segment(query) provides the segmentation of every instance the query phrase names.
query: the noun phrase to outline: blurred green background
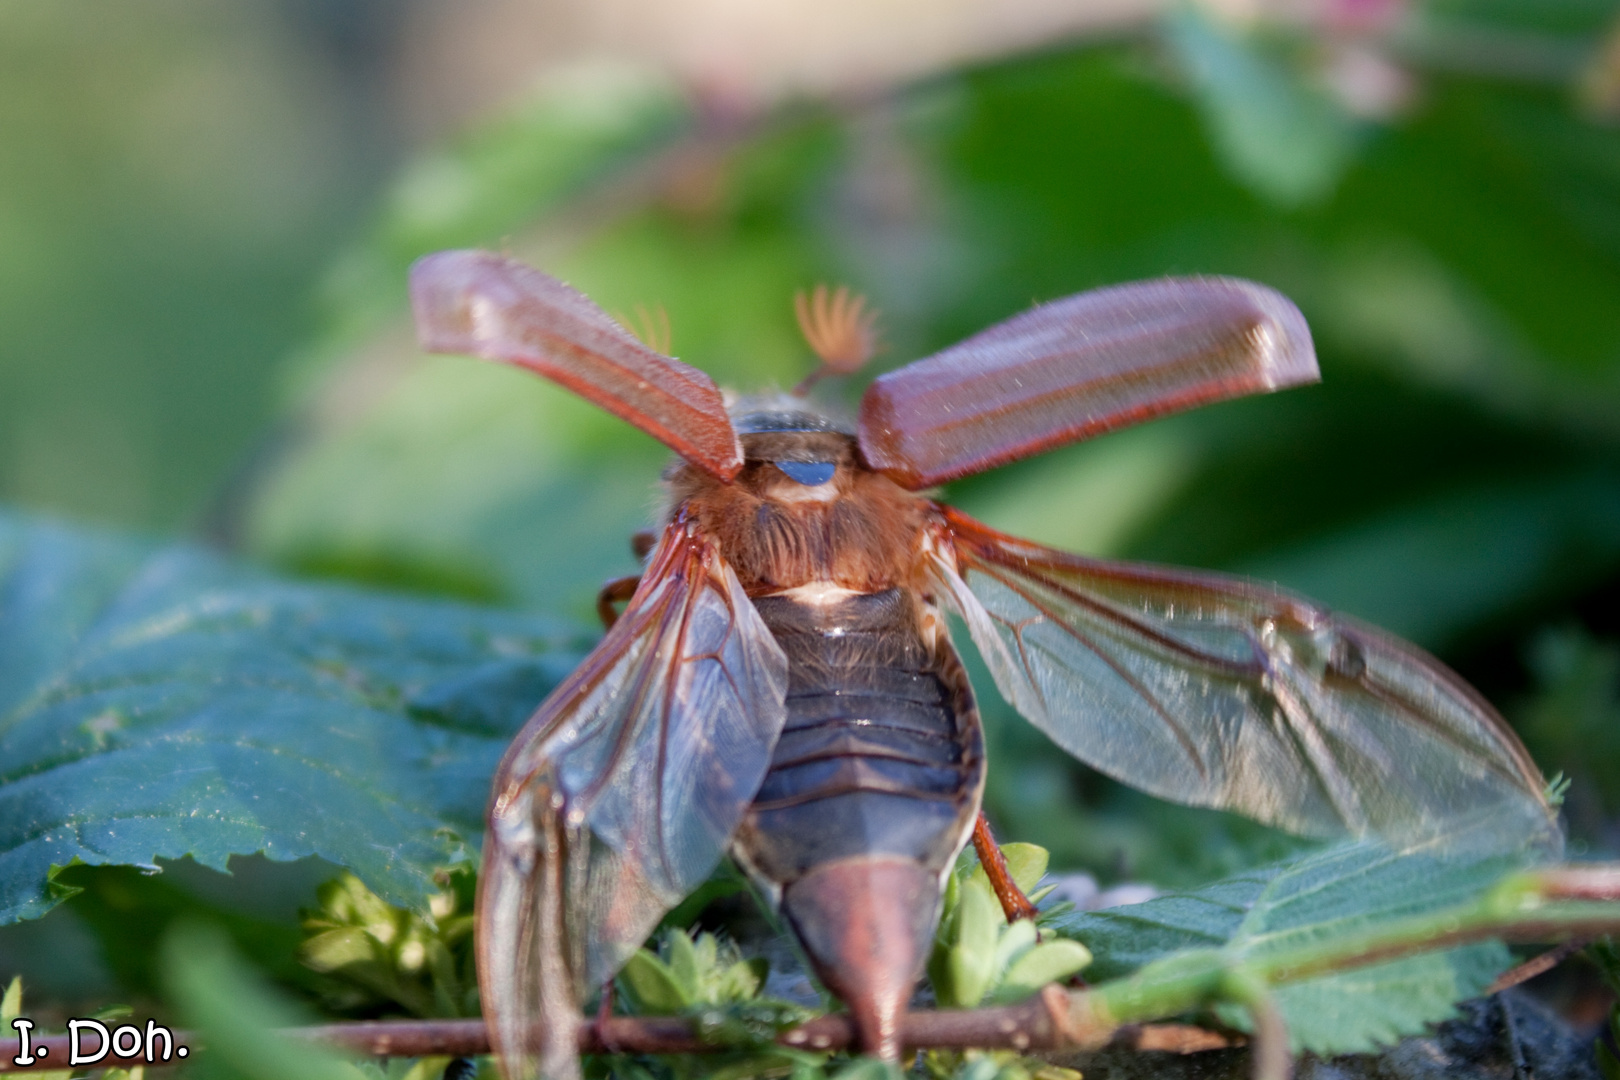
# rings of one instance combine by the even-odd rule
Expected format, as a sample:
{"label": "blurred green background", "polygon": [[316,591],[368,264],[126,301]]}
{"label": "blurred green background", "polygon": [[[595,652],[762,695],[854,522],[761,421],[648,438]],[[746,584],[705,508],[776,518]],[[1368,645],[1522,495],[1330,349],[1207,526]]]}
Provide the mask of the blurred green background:
{"label": "blurred green background", "polygon": [[[999,528],[1079,551],[1231,570],[1277,580],[1434,649],[1504,708],[1545,767],[1573,778],[1568,813],[1577,851],[1620,853],[1620,7],[1611,0],[1320,0],[1314,3],[1106,4],[942,4],[924,28],[904,5],[783,5],[771,18],[720,25],[725,6],[692,0],[467,4],[166,0],[137,7],[0,1],[0,501],[77,520],[205,539],[287,570],[557,612],[586,624],[598,582],[635,569],[626,540],[652,511],[661,447],[526,374],[415,351],[404,306],[404,271],[416,255],[447,246],[501,247],[575,283],[612,312],[666,308],[676,354],[738,388],[797,382],[811,362],[792,321],[792,291],[823,281],[849,283],[883,310],[881,368],[923,355],[1038,301],[1106,283],[1170,273],[1230,273],[1265,281],[1296,298],[1316,334],[1324,384],[1175,417],[953,485],[947,497]],[[1268,856],[1289,842],[1226,816],[1167,810],[1045,752],[1039,738],[992,703],[992,811],[1004,834],[1049,845],[1059,867],[1174,886]],[[117,908],[113,891],[75,903],[89,913]],[[860,379],[827,398],[855,402]]]}

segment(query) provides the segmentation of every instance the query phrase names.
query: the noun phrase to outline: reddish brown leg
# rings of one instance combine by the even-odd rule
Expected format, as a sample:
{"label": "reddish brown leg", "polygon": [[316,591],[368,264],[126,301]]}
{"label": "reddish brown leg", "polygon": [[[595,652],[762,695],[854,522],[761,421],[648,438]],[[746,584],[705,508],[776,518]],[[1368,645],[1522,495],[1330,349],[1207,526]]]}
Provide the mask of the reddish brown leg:
{"label": "reddish brown leg", "polygon": [[597,611],[606,629],[611,629],[619,616],[613,604],[620,602],[628,601],[633,595],[640,581],[640,575],[612,580],[605,584],[599,593],[597,601]]}
{"label": "reddish brown leg", "polygon": [[1038,910],[1013,880],[1004,857],[992,834],[987,818],[981,810],[974,826],[973,841],[976,852],[1009,922],[1021,919],[1035,919]]}

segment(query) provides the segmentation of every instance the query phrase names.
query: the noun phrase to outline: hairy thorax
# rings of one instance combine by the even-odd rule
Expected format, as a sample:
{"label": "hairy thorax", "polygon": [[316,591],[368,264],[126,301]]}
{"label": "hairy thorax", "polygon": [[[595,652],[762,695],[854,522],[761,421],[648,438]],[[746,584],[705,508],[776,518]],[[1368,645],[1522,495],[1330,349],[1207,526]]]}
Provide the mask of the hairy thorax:
{"label": "hairy thorax", "polygon": [[785,431],[741,436],[747,464],[730,485],[688,465],[679,463],[668,476],[671,517],[683,508],[702,534],[713,537],[749,595],[757,596],[793,590],[832,593],[841,590],[869,593],[896,586],[915,587],[927,502],[862,464],[851,436],[836,432]]}

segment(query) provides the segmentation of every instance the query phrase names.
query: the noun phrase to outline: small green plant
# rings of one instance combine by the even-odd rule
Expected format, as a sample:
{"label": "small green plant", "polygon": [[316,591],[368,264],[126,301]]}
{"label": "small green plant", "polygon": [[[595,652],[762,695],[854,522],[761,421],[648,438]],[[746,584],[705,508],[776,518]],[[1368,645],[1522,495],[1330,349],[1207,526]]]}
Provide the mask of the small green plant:
{"label": "small green plant", "polygon": [[763,995],[770,964],[764,958],[744,958],[734,944],[711,933],[669,929],[660,935],[655,952],[644,947],[631,957],[617,979],[631,1012],[648,1015],[686,1015],[695,1019],[700,1037],[716,1044],[761,1048],[772,1044],[779,1033],[812,1017],[811,1010]]}
{"label": "small green plant", "polygon": [[[966,860],[948,879],[943,912],[928,970],[938,1004],[947,1008],[971,1008],[983,1004],[998,1005],[1015,1003],[1032,995],[1047,984],[1067,980],[1091,962],[1091,953],[1077,941],[1049,936],[1041,941],[1037,922],[1025,920],[1008,923],[985,872],[976,860]],[[1014,843],[1002,848],[1015,883],[1037,903],[1052,891],[1036,889],[1048,865],[1048,851],[1034,845]]]}
{"label": "small green plant", "polygon": [[[1050,904],[1037,921],[1021,920],[1009,924],[982,865],[966,854],[947,882],[943,911],[928,969],[937,1002],[942,1008],[972,1008],[981,1005],[1005,1005],[1022,1001],[1050,983],[1065,981],[1091,963],[1091,953],[1079,942],[1040,932],[1045,920],[1066,910],[1072,905]],[[936,1051],[924,1055],[924,1068],[938,1080],[1078,1080],[1078,1074],[1006,1051],[969,1051],[961,1053]],[[1002,849],[1015,884],[1037,903],[1049,895],[1052,887],[1037,889],[1049,862],[1049,852],[1035,844],[1011,843]]]}
{"label": "small green plant", "polygon": [[701,1039],[716,1046],[734,1047],[738,1052],[717,1058],[680,1055],[655,1059],[598,1058],[587,1072],[591,1077],[610,1075],[620,1080],[681,1080],[700,1076],[710,1080],[742,1080],[746,1077],[767,1076],[806,1080],[825,1080],[829,1054],[803,1051],[775,1045],[778,1034],[815,1016],[810,1009],[763,995],[770,965],[762,958],[745,958],[735,944],[712,933],[670,928],[658,937],[655,949],[641,948],[631,957],[614,982],[630,1012],[645,1015],[683,1015],[691,1018]]}
{"label": "small green plant", "polygon": [[696,934],[672,929],[662,934],[654,951],[642,947],[626,964],[618,980],[635,1012],[655,1015],[684,1013],[698,1007],[727,1005],[752,1001],[760,995],[770,966],[764,958],[744,959],[734,944],[706,932]]}
{"label": "small green plant", "polygon": [[473,916],[470,912],[471,875],[460,874],[446,877],[443,890],[430,896],[428,917],[385,902],[349,872],[323,885],[317,892],[318,908],[304,913],[303,924],[307,936],[300,949],[300,959],[307,967],[330,977],[323,994],[332,1008],[350,1013],[403,1010],[419,1017],[478,1016],[477,988],[472,955]]}

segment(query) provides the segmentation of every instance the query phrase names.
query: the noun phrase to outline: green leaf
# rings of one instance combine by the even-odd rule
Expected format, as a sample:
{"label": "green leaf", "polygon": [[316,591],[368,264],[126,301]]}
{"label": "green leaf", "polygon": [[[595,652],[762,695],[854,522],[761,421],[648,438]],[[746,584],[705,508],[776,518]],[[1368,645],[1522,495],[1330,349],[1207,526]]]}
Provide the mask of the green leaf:
{"label": "green leaf", "polygon": [[720,951],[718,938],[712,933],[700,933],[691,939],[695,978],[705,979],[715,974]]}
{"label": "green leaf", "polygon": [[695,1003],[693,997],[686,993],[670,966],[645,949],[639,949],[630,959],[621,971],[619,976],[638,1011],[650,1014],[678,1014]]}
{"label": "green leaf", "polygon": [[[1049,862],[1049,854],[1047,850],[1035,844],[1016,842],[1000,845],[1009,872],[1018,888],[1027,895],[1031,894],[1045,873]],[[982,883],[986,888],[990,887],[988,876],[982,865],[976,865],[972,873],[972,879]]]}
{"label": "green leaf", "polygon": [[668,1014],[698,1009],[699,1015],[711,1018],[701,1022],[739,1031],[777,1022],[776,1003],[758,1000],[770,967],[764,958],[743,958],[735,944],[707,931],[695,934],[673,926],[660,933],[657,955],[645,948],[638,951],[622,974],[626,989],[641,1011]]}
{"label": "green leaf", "polygon": [[[1456,1014],[1457,1003],[1479,996],[1514,960],[1502,944],[1488,941],[1444,952],[1419,955],[1323,978],[1276,986],[1271,998],[1287,1020],[1292,1047],[1324,1054],[1365,1053],[1387,1046]],[[1216,1010],[1226,1022],[1246,1031],[1249,1027],[1247,1010],[1223,1005]]]}
{"label": "green leaf", "polygon": [[942,912],[939,924],[936,928],[936,939],[940,941],[953,940],[957,909],[961,898],[961,886],[965,876],[961,873],[959,856],[959,868],[946,875],[942,899]]}
{"label": "green leaf", "polygon": [[758,996],[763,987],[769,971],[769,961],[762,957],[736,961],[721,972],[717,981],[716,997],[723,1001],[744,1001]]}
{"label": "green leaf", "polygon": [[[1091,960],[1089,952],[1070,940],[1038,945],[1039,929],[1035,921],[1019,920],[1008,923],[986,873],[970,852],[964,852],[947,881],[943,911],[927,969],[938,1001],[943,1007],[970,1008],[986,1000],[996,1003],[1010,1003],[1023,999],[1050,981],[1068,977]],[[1027,892],[1043,875],[1049,859],[1048,851],[1033,844],[1008,844],[1002,849],[1016,883]]]}
{"label": "green leaf", "polygon": [[936,995],[946,1007],[969,1008],[978,1005],[990,987],[996,972],[996,949],[999,933],[1005,923],[999,904],[987,883],[981,883],[970,878],[962,883],[953,934],[944,966],[943,986],[936,983]]}
{"label": "green leaf", "polygon": [[300,959],[312,969],[321,972],[331,972],[348,965],[377,959],[371,938],[358,927],[343,927],[317,935],[306,940],[300,950]]}
{"label": "green leaf", "polygon": [[1038,934],[1034,921],[1021,919],[1003,926],[1000,930],[993,955],[992,970],[996,976],[1000,976],[1011,965],[1035,947]]}
{"label": "green leaf", "polygon": [[[261,852],[278,861],[316,855],[350,868],[389,902],[424,906],[438,870],[474,857],[488,780],[506,742],[535,706],[536,682],[555,681],[575,662],[569,633],[551,621],[464,606],[406,601],[350,589],[287,583],[188,546],[163,549],[0,514],[0,923],[39,916],[60,900],[49,879],[72,862],[158,868],[156,860],[190,856],[221,871],[231,855]],[[491,684],[523,693],[481,694]],[[520,667],[538,678],[512,680]]]}
{"label": "green leaf", "polygon": [[0,1030],[9,1029],[12,1020],[21,1015],[22,1004],[22,983],[21,976],[14,976],[0,1000]]}
{"label": "green leaf", "polygon": [[[689,935],[685,931],[675,930],[666,935],[663,944],[664,959],[677,985],[686,999],[691,1002],[699,1000],[702,995],[703,976],[707,969],[702,956]],[[709,959],[712,965],[712,952]]]}
{"label": "green leaf", "polygon": [[[1050,983],[1062,982],[1086,967],[1092,961],[1091,952],[1078,942],[1062,938],[1042,942],[1018,956],[1007,968],[994,992],[989,996],[989,1004],[1011,1004],[1025,999]],[[1022,920],[1018,925],[1029,925]]]}
{"label": "green leaf", "polygon": [[[1186,979],[1194,969],[1210,973],[1247,964],[1280,971],[1303,963],[1309,951],[1328,941],[1345,940],[1407,918],[1462,906],[1477,900],[1525,859],[1524,853],[1435,855],[1427,852],[1398,853],[1369,840],[1333,846],[1285,864],[1254,870],[1193,891],[1107,911],[1071,914],[1052,920],[1050,927],[1087,945],[1097,957],[1089,973],[1095,981],[1133,974],[1144,983]],[[1272,993],[1298,1048],[1321,1053],[1366,1052],[1453,1015],[1456,1003],[1481,993],[1512,959],[1500,943],[1487,942],[1400,959],[1273,987]],[[1242,1014],[1231,1012],[1227,1022],[1246,1023]]]}
{"label": "green leaf", "polygon": [[667,454],[653,440],[589,404],[522,371],[456,357],[433,357],[402,371],[387,394],[350,423],[291,450],[267,479],[246,523],[252,552],[261,558],[296,571],[501,602],[524,601],[546,611],[587,610],[601,581],[637,571],[627,538],[647,522],[647,493]]}

